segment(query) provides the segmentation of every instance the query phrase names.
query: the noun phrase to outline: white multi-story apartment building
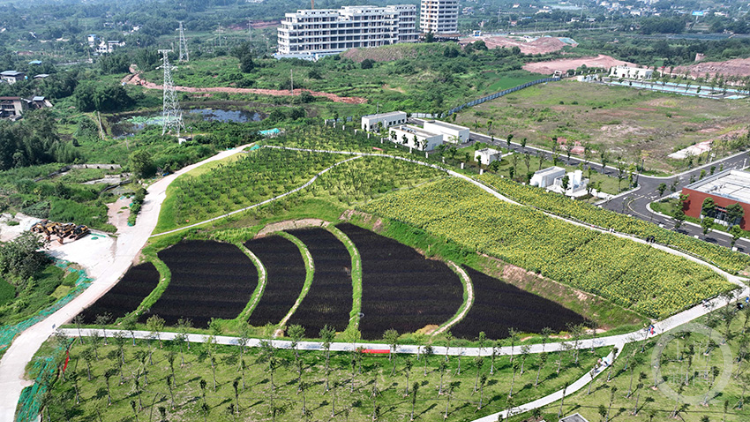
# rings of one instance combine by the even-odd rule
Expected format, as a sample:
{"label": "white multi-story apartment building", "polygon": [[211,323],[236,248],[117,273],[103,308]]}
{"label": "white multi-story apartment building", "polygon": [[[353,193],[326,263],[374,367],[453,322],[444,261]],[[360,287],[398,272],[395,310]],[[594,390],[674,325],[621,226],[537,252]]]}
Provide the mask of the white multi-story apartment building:
{"label": "white multi-story apartment building", "polygon": [[421,0],[420,29],[423,33],[444,34],[456,34],[458,31],[458,15],[459,11],[458,4],[458,0]]}
{"label": "white multi-story apartment building", "polygon": [[345,6],[340,9],[299,10],[295,13],[287,13],[278,30],[278,53],[274,54],[277,58],[292,57],[313,59],[342,52],[351,48],[359,48],[376,47],[398,43],[416,41],[418,37],[416,26],[416,5],[397,5],[384,7],[366,6]]}

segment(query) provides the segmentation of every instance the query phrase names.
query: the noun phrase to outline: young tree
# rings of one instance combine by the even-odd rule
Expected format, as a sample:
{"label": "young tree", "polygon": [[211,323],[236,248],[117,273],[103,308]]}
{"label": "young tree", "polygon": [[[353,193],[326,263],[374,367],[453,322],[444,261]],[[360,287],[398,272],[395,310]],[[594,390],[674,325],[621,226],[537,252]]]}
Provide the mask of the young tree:
{"label": "young tree", "polygon": [[539,357],[538,370],[536,378],[534,385],[536,387],[538,384],[541,371],[545,364],[548,358],[548,356],[547,352],[542,352]]}
{"label": "young tree", "polygon": [[[389,346],[390,350],[389,357],[389,361],[392,361],[393,354],[394,354],[398,343],[398,339],[399,335],[397,331],[393,329],[389,329],[384,332],[383,338]],[[394,371],[395,373],[395,368]],[[392,374],[393,376],[393,371]]]}
{"label": "young tree", "polygon": [[476,373],[475,384],[473,392],[477,392],[479,378],[484,362],[484,358],[478,355],[475,359]]}
{"label": "young tree", "polygon": [[714,222],[713,218],[708,217],[704,217],[701,222],[702,231],[705,238],[709,232],[713,229],[714,223]]}
{"label": "young tree", "polygon": [[[319,335],[323,342],[324,349],[326,350],[326,373],[330,372],[329,371],[330,355],[330,347],[333,340],[335,336],[335,328],[331,327],[326,324],[320,331]],[[326,382],[326,391],[328,391],[328,385]]]}
{"label": "young tree", "polygon": [[518,361],[516,361],[511,364],[512,370],[512,377],[509,394],[508,396],[509,398],[513,396],[514,381],[515,379],[516,373],[519,369],[520,365]]}
{"label": "young tree", "polygon": [[660,183],[657,188],[657,190],[659,193],[659,197],[662,197],[664,193],[664,192],[667,188],[667,185],[664,183]]}
{"label": "young tree", "polygon": [[511,363],[513,362],[514,354],[514,347],[519,338],[519,334],[518,332],[515,328],[511,327],[508,330],[509,334],[509,338],[511,343],[510,364]]}
{"label": "young tree", "polygon": [[163,329],[165,323],[164,319],[161,318],[157,315],[153,315],[147,319],[147,326],[152,335],[156,336],[159,343],[159,347],[162,348],[162,344],[160,334]]}
{"label": "young tree", "polygon": [[299,342],[304,336],[305,328],[298,324],[294,324],[289,327],[287,332],[288,336],[292,339],[291,343],[291,347],[294,353],[295,365],[299,367],[298,378],[298,384],[301,380],[302,372],[302,367],[298,364],[300,359],[297,348]]}
{"label": "young tree", "polygon": [[413,363],[409,357],[404,358],[404,370],[406,378],[405,389],[404,397],[408,396],[409,392],[409,378],[411,370],[413,366]]}
{"label": "young tree", "polygon": [[414,419],[414,413],[415,405],[417,400],[417,396],[420,385],[418,382],[415,382],[412,388],[412,404],[411,415],[410,420],[413,421]]}
{"label": "young tree", "polygon": [[482,410],[481,409],[483,405],[483,389],[487,381],[487,376],[486,374],[482,374],[480,381],[480,400],[478,410]]}

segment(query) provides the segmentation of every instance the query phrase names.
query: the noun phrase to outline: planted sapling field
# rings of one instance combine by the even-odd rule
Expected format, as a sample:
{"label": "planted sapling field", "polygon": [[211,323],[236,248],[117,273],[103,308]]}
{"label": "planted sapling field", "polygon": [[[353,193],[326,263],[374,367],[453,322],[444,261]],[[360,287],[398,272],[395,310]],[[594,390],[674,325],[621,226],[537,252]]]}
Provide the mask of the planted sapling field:
{"label": "planted sapling field", "polygon": [[231,244],[209,241],[192,240],[181,242],[158,253],[159,258],[170,268],[171,280],[165,291],[148,312],[141,315],[140,321],[145,322],[152,315],[157,315],[165,320],[165,325],[176,325],[180,317],[192,320],[194,327],[207,328],[211,318],[234,319],[244,310],[257,285],[257,271],[251,260],[239,249]]}

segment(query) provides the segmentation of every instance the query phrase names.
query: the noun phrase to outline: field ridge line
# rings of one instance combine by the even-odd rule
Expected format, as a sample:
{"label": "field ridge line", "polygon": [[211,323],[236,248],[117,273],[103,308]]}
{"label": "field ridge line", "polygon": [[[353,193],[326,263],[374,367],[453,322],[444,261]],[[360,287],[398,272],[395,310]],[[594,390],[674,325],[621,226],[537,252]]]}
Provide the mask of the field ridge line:
{"label": "field ridge line", "polygon": [[299,249],[305,263],[306,275],[303,287],[295,303],[283,319],[278,324],[279,329],[283,328],[299,307],[311,288],[314,277],[315,269],[314,262],[307,246],[298,238],[284,231],[278,231],[276,234],[294,243]]}
{"label": "field ridge line", "polygon": [[453,318],[444,324],[431,334],[432,338],[444,332],[462,320],[473,306],[474,300],[474,296],[473,283],[469,275],[465,271],[465,270],[455,263],[447,260],[445,261],[452,270],[458,275],[462,282],[466,296],[466,299]]}
{"label": "field ridge line", "polygon": [[326,229],[330,232],[342,242],[350,253],[352,266],[351,273],[352,285],[353,289],[352,306],[350,313],[350,317],[348,327],[343,331],[357,331],[359,326],[361,309],[362,279],[362,265],[361,256],[356,246],[346,234],[333,225],[329,225]]}
{"label": "field ridge line", "polygon": [[233,243],[253,262],[257,269],[258,273],[258,284],[255,290],[251,296],[251,299],[241,313],[235,318],[238,322],[243,323],[247,321],[259,302],[264,292],[267,281],[267,273],[265,267],[260,259],[251,251],[240,242]]}
{"label": "field ridge line", "polygon": [[[159,281],[156,287],[147,295],[133,312],[136,316],[140,316],[142,312],[146,311],[158,301],[168,287],[171,281],[171,270],[158,256],[157,251],[152,254],[147,254],[148,260],[152,263],[159,273]],[[144,306],[144,304],[149,304],[149,306]]]}
{"label": "field ridge line", "polygon": [[252,205],[217,216],[197,223],[163,232],[151,235],[150,238],[157,237],[174,233],[188,229],[193,228],[237,214],[275,201],[302,190],[306,188],[316,181],[317,178],[334,168],[349,161],[361,158],[361,154],[350,158],[337,162],[316,174],[307,182],[301,186],[284,193]]}

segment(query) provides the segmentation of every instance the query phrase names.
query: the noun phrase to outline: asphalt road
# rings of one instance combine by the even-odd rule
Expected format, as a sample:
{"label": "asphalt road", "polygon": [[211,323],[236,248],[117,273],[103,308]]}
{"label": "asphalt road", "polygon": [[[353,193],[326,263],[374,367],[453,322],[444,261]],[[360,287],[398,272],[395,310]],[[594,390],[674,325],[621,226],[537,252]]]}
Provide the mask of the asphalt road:
{"label": "asphalt road", "polygon": [[[677,179],[676,191],[689,184],[692,175],[697,180],[702,169],[709,172],[711,166],[717,166],[724,165],[724,170],[733,169],[740,169],[750,164],[750,152],[743,152],[706,164],[683,173],[667,177],[660,177],[641,175],[637,176],[638,188],[630,193],[622,194],[606,202],[601,204],[602,207],[620,213],[631,215],[640,219],[658,224],[668,229],[674,229],[674,221],[652,212],[648,209],[648,204],[659,199],[658,186],[664,182],[668,187],[664,194],[665,196],[672,193],[669,187]],[[517,152],[532,151],[536,155],[542,154],[546,159],[551,160],[552,155],[550,151],[530,146],[523,147],[513,141],[509,147],[505,139],[493,138],[483,134],[471,132],[470,142],[481,142],[509,149]],[[705,237],[705,241],[731,248],[731,236],[723,232],[712,231]],[[704,239],[701,227],[691,223],[685,222],[677,232]],[[600,163],[590,162],[586,164],[600,173],[617,178],[618,171],[616,167],[609,166],[603,167]],[[578,157],[571,156],[570,160],[562,153],[559,159],[564,163],[575,167],[584,160]],[[743,238],[736,242],[737,249],[742,252],[750,253],[750,240]]]}

